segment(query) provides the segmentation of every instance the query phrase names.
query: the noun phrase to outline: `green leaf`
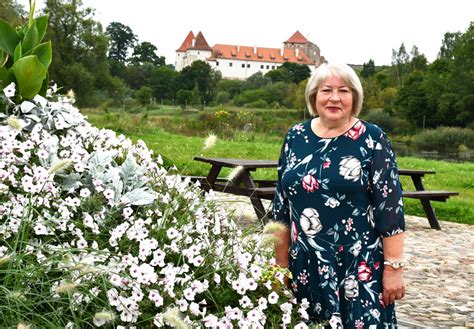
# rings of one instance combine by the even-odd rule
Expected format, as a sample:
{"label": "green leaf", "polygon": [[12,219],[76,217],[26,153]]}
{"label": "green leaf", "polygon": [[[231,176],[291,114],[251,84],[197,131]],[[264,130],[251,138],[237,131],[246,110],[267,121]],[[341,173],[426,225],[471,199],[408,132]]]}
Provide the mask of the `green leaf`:
{"label": "green leaf", "polygon": [[15,49],[14,54],[14,60],[15,62],[19,60],[22,56],[22,45],[20,41]]}
{"label": "green leaf", "polygon": [[52,50],[51,41],[49,41],[39,45],[34,48],[28,53],[25,54],[28,55],[36,55],[45,68],[48,69],[49,65],[51,64],[52,58]]}
{"label": "green leaf", "polygon": [[23,40],[22,44],[23,50],[25,53],[32,49],[38,45],[38,30],[35,22],[34,21],[28,29]]}
{"label": "green leaf", "polygon": [[30,99],[34,97],[39,91],[42,87],[43,81],[46,77],[47,71],[43,65],[35,55],[31,55],[22,58],[17,61],[13,65],[11,69],[15,76],[17,83],[20,96],[24,99]]}
{"label": "green leaf", "polygon": [[2,86],[2,89],[12,82],[14,81],[14,77],[12,73],[7,69],[3,67],[0,67],[0,86]]}
{"label": "green leaf", "polygon": [[19,41],[20,43],[20,38],[17,32],[7,23],[4,20],[0,19],[0,49],[1,49],[9,54],[13,56],[14,51],[18,43]]}
{"label": "green leaf", "polygon": [[46,72],[46,78],[43,80],[42,85],[38,94],[44,97],[45,97],[47,92],[49,79],[49,74],[50,73]]}
{"label": "green leaf", "polygon": [[45,35],[47,27],[48,27],[48,16],[46,15],[44,16],[43,16],[36,18],[36,24],[38,31],[38,42],[41,42],[43,39]]}

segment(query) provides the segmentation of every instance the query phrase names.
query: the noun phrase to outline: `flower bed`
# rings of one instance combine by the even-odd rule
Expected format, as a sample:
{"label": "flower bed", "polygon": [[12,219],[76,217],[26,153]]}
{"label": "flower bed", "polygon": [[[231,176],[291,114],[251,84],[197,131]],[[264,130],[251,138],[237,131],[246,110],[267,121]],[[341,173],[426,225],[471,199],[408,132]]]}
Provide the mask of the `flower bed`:
{"label": "flower bed", "polygon": [[274,265],[272,236],[240,231],[224,208],[214,203],[209,195],[203,196],[199,188],[177,174],[163,168],[160,156],[155,157],[143,142],[133,143],[122,135],[118,136],[112,131],[92,127],[73,105],[73,97],[60,97],[52,102],[38,95],[32,100],[14,104],[15,86],[10,84],[0,96],[7,112],[0,115],[0,320],[2,326],[31,325],[35,327],[82,327],[106,325],[123,328],[161,326],[186,327],[244,327],[291,326],[306,327],[306,302],[298,306],[283,283],[286,271]]}

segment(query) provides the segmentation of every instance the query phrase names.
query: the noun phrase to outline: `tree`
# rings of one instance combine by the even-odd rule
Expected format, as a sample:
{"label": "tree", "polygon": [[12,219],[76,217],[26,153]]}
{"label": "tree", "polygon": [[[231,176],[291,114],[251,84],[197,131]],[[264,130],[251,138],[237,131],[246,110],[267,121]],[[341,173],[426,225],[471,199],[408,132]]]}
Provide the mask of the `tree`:
{"label": "tree", "polygon": [[128,50],[133,47],[136,42],[138,41],[137,37],[133,32],[130,27],[118,22],[112,22],[107,26],[105,34],[109,37],[109,41],[108,58],[116,61],[121,63],[125,63],[127,59],[128,55]]}
{"label": "tree", "polygon": [[421,70],[424,71],[427,69],[428,63],[427,59],[424,54],[420,53],[418,48],[415,44],[410,52],[411,58],[410,63],[411,71],[417,70]]}
{"label": "tree", "polygon": [[24,11],[23,7],[14,0],[0,0],[0,19],[2,19],[9,23],[14,27],[21,25],[23,20],[22,17],[26,15],[25,11]]}
{"label": "tree", "polygon": [[265,76],[260,71],[252,75],[243,82],[242,87],[242,91],[256,89],[263,87],[271,83],[272,81],[269,77]]}
{"label": "tree", "polygon": [[217,82],[221,79],[221,75],[219,71],[213,70],[210,65],[202,61],[198,60],[189,65],[185,67],[180,73],[178,79],[178,89],[194,90],[196,84],[197,86],[201,100],[206,102],[207,105],[211,101],[214,96],[216,88]]}
{"label": "tree", "polygon": [[141,105],[146,105],[150,104],[152,96],[152,92],[153,92],[151,88],[147,86],[143,86],[135,93],[135,97]]}
{"label": "tree", "polygon": [[[106,94],[109,88],[106,87],[110,74],[107,57],[108,41],[102,30],[102,26],[92,18],[94,11],[90,8],[83,8],[82,0],[47,0],[44,11],[49,17],[49,26],[45,40],[50,39],[53,44],[53,60],[50,70],[50,78],[67,90],[72,89],[76,91],[78,105],[92,106],[97,104],[100,94]],[[84,74],[84,85],[78,83],[79,74]]]}
{"label": "tree", "polygon": [[160,57],[156,55],[157,48],[149,42],[145,41],[136,45],[133,52],[130,62],[133,65],[142,65],[146,63],[150,63],[151,64],[157,66],[165,65],[165,57],[161,56]]}
{"label": "tree", "polygon": [[395,71],[395,72],[399,86],[403,85],[403,81],[406,70],[407,63],[409,62],[409,56],[406,50],[404,43],[402,43],[397,51],[394,49],[392,49],[392,66]]}
{"label": "tree", "polygon": [[309,78],[311,73],[311,72],[308,66],[296,63],[289,62],[285,62],[277,69],[286,69],[288,73],[288,76],[289,80],[285,82],[293,83],[297,84],[304,80]]}
{"label": "tree", "polygon": [[366,63],[363,63],[363,67],[361,72],[361,76],[365,78],[367,78],[375,74],[375,66],[374,61],[375,60],[371,59]]}
{"label": "tree", "polygon": [[179,73],[169,66],[162,66],[158,67],[153,67],[152,71],[152,75],[148,79],[147,83],[153,91],[154,97],[158,100],[166,99],[170,100],[175,98],[176,86],[177,80]]}
{"label": "tree", "polygon": [[445,59],[453,59],[454,57],[454,45],[457,41],[459,38],[461,34],[460,32],[453,33],[447,32],[447,34],[446,32],[442,41],[442,45],[438,54],[438,58]]}

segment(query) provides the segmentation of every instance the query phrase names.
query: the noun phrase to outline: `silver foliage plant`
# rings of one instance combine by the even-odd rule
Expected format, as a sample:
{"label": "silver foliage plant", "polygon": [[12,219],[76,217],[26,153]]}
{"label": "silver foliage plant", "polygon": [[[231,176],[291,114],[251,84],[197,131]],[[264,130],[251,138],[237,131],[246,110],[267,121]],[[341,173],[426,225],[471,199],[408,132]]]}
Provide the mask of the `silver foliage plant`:
{"label": "silver foliage plant", "polygon": [[[8,85],[0,96],[6,110],[0,117],[0,272],[0,284],[8,294],[0,294],[0,305],[4,321],[15,321],[23,317],[31,320],[33,326],[74,327],[86,323],[97,326],[110,325],[120,328],[151,327],[254,327],[277,326],[306,328],[306,303],[297,304],[284,283],[285,270],[274,265],[272,240],[264,235],[242,233],[222,207],[212,201],[212,195],[203,196],[198,187],[182,177],[163,168],[160,156],[155,157],[142,141],[133,144],[130,140],[109,130],[92,127],[74,105],[73,97],[59,96],[55,102],[39,96],[19,104],[14,104],[14,86]],[[42,315],[34,320],[30,313]],[[17,326],[12,322],[5,322],[6,326]]]}

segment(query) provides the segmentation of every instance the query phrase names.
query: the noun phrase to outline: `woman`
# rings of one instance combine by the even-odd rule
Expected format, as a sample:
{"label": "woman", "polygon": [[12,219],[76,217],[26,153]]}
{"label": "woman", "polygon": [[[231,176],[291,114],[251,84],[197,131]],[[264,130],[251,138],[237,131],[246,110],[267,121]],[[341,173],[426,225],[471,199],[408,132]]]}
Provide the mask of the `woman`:
{"label": "woman", "polygon": [[355,72],[348,65],[323,64],[312,75],[306,89],[306,101],[309,109],[314,118],[291,128],[286,136],[279,161],[277,190],[273,205],[273,216],[275,220],[287,224],[288,230],[277,234],[280,242],[276,248],[276,259],[279,266],[290,267],[292,274],[291,286],[298,300],[306,298],[310,305],[308,312],[313,322],[327,322],[331,327],[364,328],[397,327],[393,301],[403,298],[405,293],[402,262],[404,232],[404,216],[401,191],[395,158],[386,134],[377,126],[358,119],[363,100],[362,86]]}

